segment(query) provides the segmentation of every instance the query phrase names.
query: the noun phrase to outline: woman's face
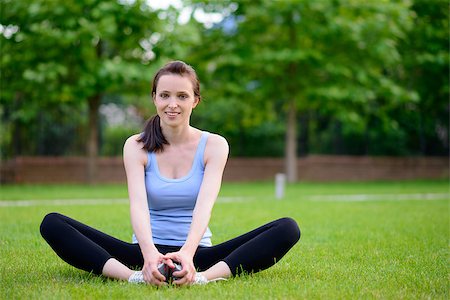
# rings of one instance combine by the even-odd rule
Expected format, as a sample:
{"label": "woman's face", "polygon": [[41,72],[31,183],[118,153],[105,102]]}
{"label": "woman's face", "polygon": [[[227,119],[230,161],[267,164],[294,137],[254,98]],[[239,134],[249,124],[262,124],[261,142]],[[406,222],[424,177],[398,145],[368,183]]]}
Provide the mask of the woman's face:
{"label": "woman's face", "polygon": [[192,81],[187,77],[174,74],[168,74],[160,77],[157,84],[156,92],[153,96],[153,100],[162,123],[166,124],[170,126],[188,125],[193,108],[195,108],[199,101],[194,96]]}

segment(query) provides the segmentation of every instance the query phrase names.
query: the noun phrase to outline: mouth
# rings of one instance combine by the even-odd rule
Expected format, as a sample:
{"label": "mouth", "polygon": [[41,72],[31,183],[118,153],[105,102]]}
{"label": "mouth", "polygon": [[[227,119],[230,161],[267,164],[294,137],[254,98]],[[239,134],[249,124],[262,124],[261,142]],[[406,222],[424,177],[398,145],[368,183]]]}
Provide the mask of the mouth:
{"label": "mouth", "polygon": [[164,113],[170,117],[175,117],[181,113],[178,112],[166,112]]}

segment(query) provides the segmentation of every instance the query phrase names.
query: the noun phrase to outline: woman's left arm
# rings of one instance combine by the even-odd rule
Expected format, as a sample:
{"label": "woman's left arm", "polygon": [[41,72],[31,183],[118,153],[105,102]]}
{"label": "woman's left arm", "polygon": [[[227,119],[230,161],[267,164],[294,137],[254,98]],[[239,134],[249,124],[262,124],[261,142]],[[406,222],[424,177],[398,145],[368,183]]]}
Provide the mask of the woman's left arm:
{"label": "woman's left arm", "polygon": [[213,206],[217,198],[221,185],[223,173],[228,156],[229,148],[227,141],[222,137],[212,133],[208,139],[204,155],[205,163],[205,168],[203,180],[194,210],[191,226],[185,243],[180,250],[180,251],[168,254],[168,258],[178,261],[182,264],[183,270],[175,274],[182,278],[175,282],[177,284],[188,284],[193,282],[195,275],[195,268],[192,260],[199,244],[208,226]]}

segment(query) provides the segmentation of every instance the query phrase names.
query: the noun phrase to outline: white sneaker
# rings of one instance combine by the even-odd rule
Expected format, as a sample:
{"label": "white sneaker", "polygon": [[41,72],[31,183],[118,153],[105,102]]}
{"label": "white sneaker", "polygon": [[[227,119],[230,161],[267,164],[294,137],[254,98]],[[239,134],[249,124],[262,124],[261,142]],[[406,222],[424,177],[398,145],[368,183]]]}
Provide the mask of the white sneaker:
{"label": "white sneaker", "polygon": [[144,278],[143,280],[143,275],[141,271],[136,271],[129,277],[128,282],[133,283],[145,283]]}
{"label": "white sneaker", "polygon": [[195,274],[195,278],[193,284],[194,285],[205,285],[209,282],[206,278],[206,277],[199,273],[197,273]]}
{"label": "white sneaker", "polygon": [[218,278],[210,280],[206,280],[208,279],[203,275],[199,273],[196,273],[195,276],[194,282],[191,284],[196,285],[205,285],[211,282],[221,281],[225,281],[228,279],[222,278]]}

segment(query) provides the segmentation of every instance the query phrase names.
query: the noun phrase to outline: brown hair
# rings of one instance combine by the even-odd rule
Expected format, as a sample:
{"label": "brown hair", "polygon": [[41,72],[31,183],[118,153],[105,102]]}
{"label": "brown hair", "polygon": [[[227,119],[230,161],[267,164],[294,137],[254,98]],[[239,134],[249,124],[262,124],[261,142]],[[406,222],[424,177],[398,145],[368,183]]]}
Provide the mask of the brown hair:
{"label": "brown hair", "polygon": [[[194,97],[201,101],[200,90],[200,83],[194,69],[189,65],[181,61],[172,61],[163,66],[155,75],[152,82],[152,90],[151,94],[154,98],[158,82],[161,76],[170,74],[174,74],[187,77],[191,80],[193,87]],[[147,120],[143,133],[138,137],[138,142],[144,142],[143,149],[152,152],[158,152],[163,150],[165,144],[169,144],[162,132],[160,125],[160,118],[157,114]]]}

